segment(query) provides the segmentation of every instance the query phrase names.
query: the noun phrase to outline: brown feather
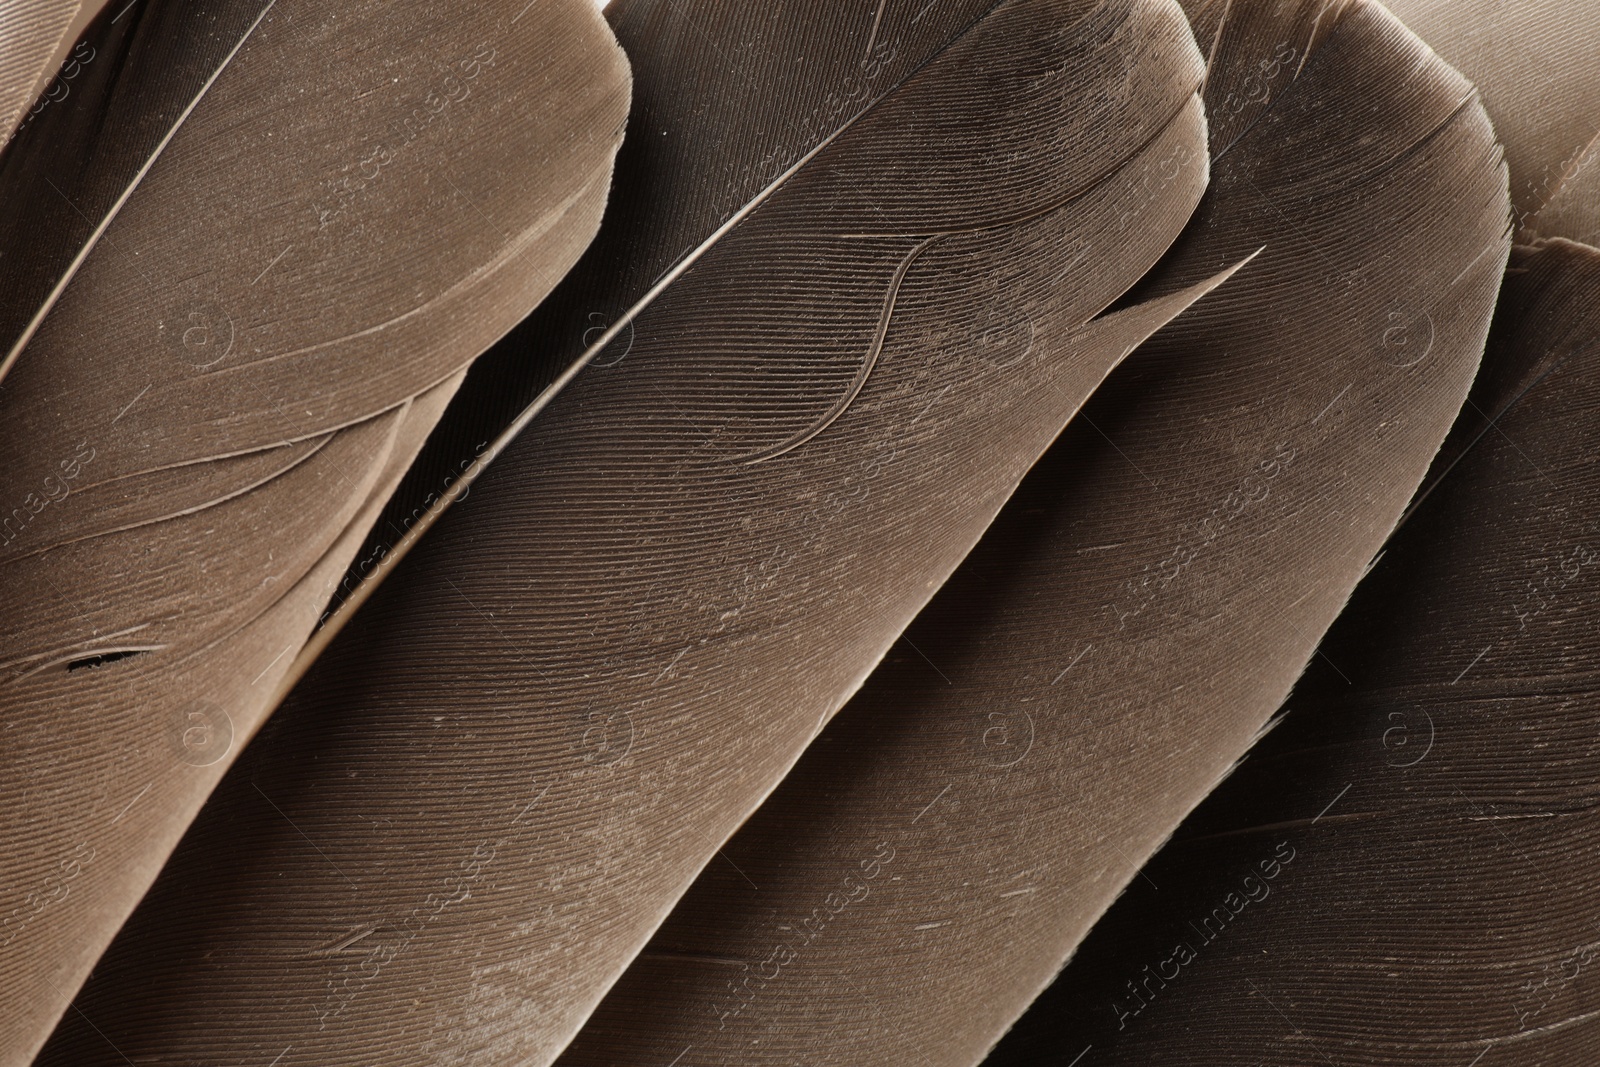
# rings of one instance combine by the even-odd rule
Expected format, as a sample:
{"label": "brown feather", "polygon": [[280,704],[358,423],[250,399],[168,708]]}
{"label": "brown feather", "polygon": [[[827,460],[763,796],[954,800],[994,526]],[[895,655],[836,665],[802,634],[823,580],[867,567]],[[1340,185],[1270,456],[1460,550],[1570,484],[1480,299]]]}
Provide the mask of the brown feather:
{"label": "brown feather", "polygon": [[[1487,121],[1464,82],[1375,5],[1232,0],[1207,81],[1215,178],[1191,226],[1150,284],[1159,290],[1201,275],[1258,243],[1267,249],[1214,295],[1161,331],[1111,377],[882,667],[701,877],[560,1061],[568,1065],[683,1064],[974,1064],[1015,1019],[1129,881],[1147,858],[1248,747],[1285,696],[1420,480],[1462,400],[1480,356],[1506,248],[1506,181]],[[1147,1062],[1189,1062],[1187,1045]]]}
{"label": "brown feather", "polygon": [[628,99],[626,63],[588,0],[560,0],[517,27],[518,0],[448,11],[430,3],[327,5],[317,0],[280,0],[213,85],[113,221],[7,378],[0,406],[0,592],[8,606],[0,631],[0,985],[9,991],[0,1022],[0,1064],[26,1064],[234,756],[271,709],[270,696],[314,626],[339,575],[472,358],[529,311],[580,253],[597,224]]}
{"label": "brown feather", "polygon": [[222,68],[228,63],[271,5],[271,0],[123,0],[104,9],[73,44],[46,91],[34,102],[0,159],[0,325],[0,374],[3,378],[103,231]]}

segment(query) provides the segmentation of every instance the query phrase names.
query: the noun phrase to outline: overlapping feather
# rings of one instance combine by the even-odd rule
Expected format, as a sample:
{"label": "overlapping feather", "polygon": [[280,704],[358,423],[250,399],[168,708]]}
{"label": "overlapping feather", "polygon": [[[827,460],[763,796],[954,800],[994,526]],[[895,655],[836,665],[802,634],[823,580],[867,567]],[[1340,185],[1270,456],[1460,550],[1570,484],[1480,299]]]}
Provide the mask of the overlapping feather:
{"label": "overlapping feather", "polygon": [[1178,287],[1259,244],[1266,249],[1215,294],[1162,330],[1111,377],[892,655],[691,891],[560,1062],[586,1064],[715,1063],[976,1063],[1052,976],[1143,861],[1240,756],[1280,703],[1425,472],[1475,372],[1507,248],[1506,172],[1470,87],[1374,4],[1232,2],[1212,53],[1206,93],[1215,157],[1213,182],[1186,235],[1145,286],[1158,292]]}
{"label": "overlapping feather", "polygon": [[1521,240],[1538,236],[1526,230],[1528,221],[1582,165],[1583,153],[1600,133],[1600,10],[1592,5],[1561,0],[1392,0],[1391,8],[1411,29],[1477,85],[1504,147],[1512,176],[1512,201]]}
{"label": "overlapping feather", "polygon": [[546,5],[537,22],[514,26],[520,4],[492,4],[457,13],[426,3],[327,6],[315,0],[282,0],[248,38],[128,200],[29,344],[0,392],[0,651],[0,986],[0,1063],[26,1064],[224,770],[269,712],[272,691],[304,643],[365,531],[473,358],[531,309],[577,256],[596,226],[627,104],[627,67],[596,12],[581,0]]}
{"label": "overlapping feather", "polygon": [[[86,1012],[125,1054],[221,1060],[291,1046],[319,1062],[551,1061],[700,868],[781,777],[977,539],[1011,491],[1086,396],[1135,344],[1215,284],[1246,252],[1160,295],[1102,315],[1164,252],[1200,198],[1207,172],[1197,95],[1202,63],[1178,7],[1162,0],[1005,2],[822,147],[638,315],[626,353],[589,368],[553,399],[358,612],[229,782],[87,996]],[[63,1037],[55,1056],[76,1060],[99,1046],[90,1032]],[[393,1043],[397,1011],[418,1011],[413,1040]],[[208,1007],[197,1017],[192,990],[204,986]]]}
{"label": "overlapping feather", "polygon": [[[640,76],[609,223],[559,287],[596,226],[627,96],[612,40],[583,2],[328,7],[319,0],[139,0],[90,22],[100,4],[0,2],[0,127],[29,115],[0,158],[0,375],[0,596],[0,1063],[26,1063],[222,773],[297,679],[291,703],[229,776],[38,1062],[976,1063],[1125,885],[1131,888],[993,1061],[1363,1062],[1586,1065],[1593,1052],[1582,862],[1551,877],[1586,818],[1589,379],[1595,251],[1600,83],[1586,64],[1600,22],[1565,5],[1395,0],[1396,12],[1482,89],[1484,99],[1371,0],[1180,0],[1072,0],[954,0],[932,4],[620,0],[610,17]],[[1416,487],[1470,379],[1507,249],[1505,180],[1484,108],[1506,147],[1518,239],[1486,372],[1386,555],[1267,742],[1141,873],[1140,864],[1257,736]],[[1012,490],[1103,377],[1159,330],[1104,386],[1008,503]],[[1447,685],[1443,664],[1491,629],[1495,638]],[[555,287],[550,298],[469,372],[466,365]],[[1533,870],[1553,904],[1518,892]]]}
{"label": "overlapping feather", "polygon": [[185,118],[271,5],[270,0],[136,0],[107,8],[77,36],[49,86],[32,105],[0,157],[0,321],[0,378],[4,377],[101,234]]}

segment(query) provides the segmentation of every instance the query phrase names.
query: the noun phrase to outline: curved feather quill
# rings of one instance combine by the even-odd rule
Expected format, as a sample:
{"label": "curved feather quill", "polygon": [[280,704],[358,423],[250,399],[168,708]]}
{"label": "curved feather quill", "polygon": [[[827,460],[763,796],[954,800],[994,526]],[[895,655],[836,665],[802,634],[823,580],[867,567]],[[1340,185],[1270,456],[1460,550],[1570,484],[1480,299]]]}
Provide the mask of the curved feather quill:
{"label": "curved feather quill", "polygon": [[0,983],[8,992],[0,1024],[0,1064],[26,1064],[222,773],[268,712],[273,689],[310,633],[333,585],[471,359],[529,311],[577,256],[596,227],[628,98],[626,61],[586,0],[549,3],[517,25],[521,3],[484,4],[463,13],[423,2],[326,5],[317,0],[281,0],[228,65],[120,212],[34,338],[0,393],[0,592],[7,604],[0,644]]}
{"label": "curved feather quill", "polygon": [[1249,746],[1294,682],[1428,467],[1477,367],[1507,246],[1506,180],[1487,120],[1466,83],[1376,5],[1233,0],[1212,58],[1206,96],[1216,154],[1212,184],[1188,231],[1148,285],[1170,290],[1261,243],[1267,248],[1224,288],[1154,336],[1104,385],[887,661],[699,880],[569,1048],[562,1064],[748,1064],[975,1063],[1021,1013],[1147,858]]}
{"label": "curved feather quill", "polygon": [[[598,361],[560,392],[357,614],[229,779],[79,1006],[127,1056],[224,1061],[284,1051],[323,1064],[549,1063],[722,841],[766,795],[962,557],[1083,399],[1130,348],[1225,276],[1228,262],[1162,296],[1101,315],[1164,252],[1197,203],[1207,176],[1198,97],[1201,62],[1179,8],[1163,0],[1010,0],[825,143],[640,313],[624,354]],[[44,1060],[81,1063],[105,1053],[95,1031],[69,1023]],[[694,23],[743,7],[711,3],[686,12]],[[698,171],[740,160],[709,143]],[[643,85],[640,96],[665,104],[672,84]],[[720,106],[759,110],[743,92]]]}
{"label": "curved feather quill", "polygon": [[1595,761],[1600,488],[1594,458],[1600,446],[1600,249],[1557,240],[1512,254],[1481,380],[1445,454],[1460,457],[1397,535],[1328,638],[1322,659],[1297,688],[1283,723],[1184,828],[1149,871],[1162,892],[1130,892],[992,1063],[1066,1063],[1089,1041],[1097,1064],[1147,1063],[1181,1053],[1195,1067],[1237,1063],[1580,1067],[1600,1050],[1600,998],[1591,979],[1598,946],[1594,915]]}

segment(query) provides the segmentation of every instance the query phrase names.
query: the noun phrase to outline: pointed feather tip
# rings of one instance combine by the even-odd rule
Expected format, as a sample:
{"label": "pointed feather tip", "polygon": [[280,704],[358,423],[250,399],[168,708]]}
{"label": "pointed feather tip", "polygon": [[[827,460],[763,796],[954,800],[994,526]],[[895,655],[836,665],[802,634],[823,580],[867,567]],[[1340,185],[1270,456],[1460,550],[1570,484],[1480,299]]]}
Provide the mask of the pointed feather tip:
{"label": "pointed feather tip", "polygon": [[1201,282],[1196,284],[1193,288],[1197,293],[1196,299],[1202,297],[1226,282],[1266,250],[1267,245],[1263,244],[1248,255]]}
{"label": "pointed feather tip", "polygon": [[1181,300],[1185,308],[1192,306],[1223,285],[1265,251],[1267,246],[1263,244],[1245,257],[1215,273],[1179,291],[1174,296]]}

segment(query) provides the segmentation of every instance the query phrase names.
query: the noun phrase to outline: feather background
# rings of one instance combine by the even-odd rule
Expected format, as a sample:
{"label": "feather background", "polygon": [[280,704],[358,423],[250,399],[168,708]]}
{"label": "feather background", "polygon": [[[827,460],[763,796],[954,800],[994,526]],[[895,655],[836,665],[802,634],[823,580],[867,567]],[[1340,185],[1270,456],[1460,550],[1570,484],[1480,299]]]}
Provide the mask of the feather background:
{"label": "feather background", "polygon": [[628,1064],[1331,1063],[1590,1066],[1594,874],[1587,863],[1590,473],[1600,105],[1592,11],[1547,1],[1185,0],[618,0],[602,19],[588,1],[0,0],[0,829],[0,1064]]}
{"label": "feather background", "polygon": [[[1150,868],[1149,878],[1185,888],[1158,901],[1131,893],[997,1054],[993,1062],[1066,1062],[1090,1038],[1108,1057],[1139,1061],[1180,1026],[1183,1046],[1206,1045],[1203,1002],[1230,988],[1247,1001],[1205,1063],[1255,1058],[1294,1063],[1353,1056],[1366,1063],[1501,1063],[1578,1064],[1592,1061],[1595,1045],[1586,1010],[1586,947],[1563,944],[1588,918],[1589,876],[1559,882],[1541,874],[1532,910],[1506,897],[1512,852],[1523,876],[1539,867],[1572,870],[1560,857],[1581,838],[1554,834],[1531,846],[1511,833],[1524,826],[1572,827],[1569,808],[1586,789],[1565,731],[1586,720],[1581,678],[1594,640],[1581,632],[1582,597],[1523,645],[1530,619],[1583,568],[1555,550],[1584,523],[1585,434],[1592,419],[1585,399],[1595,250],[1563,239],[1596,233],[1592,142],[1596,92],[1590,19],[1534,3],[1452,8],[1403,1],[1396,5],[1442,52],[1478,78],[1512,160],[1512,187],[1520,238],[1538,243],[1514,253],[1484,374],[1410,513],[1414,515],[1330,638],[1326,655],[1295,693],[1287,720]],[[1278,846],[1303,859],[1289,897],[1239,896],[1242,876],[1254,875],[1256,894],[1272,892],[1243,854],[1279,837]],[[1193,967],[1197,981],[1167,990],[1172,961],[1196,954],[1215,957]],[[1492,637],[1448,673],[1442,662],[1481,632]],[[1505,640],[1504,598],[1511,597],[1516,639]],[[1564,489],[1551,493],[1550,462],[1566,469]],[[1126,966],[1138,951],[1151,961],[1142,972]],[[1546,496],[1527,500],[1529,471]],[[1518,571],[1537,571],[1515,595]],[[1210,949],[1225,925],[1225,949]],[[1510,796],[1522,810],[1501,813]]]}

